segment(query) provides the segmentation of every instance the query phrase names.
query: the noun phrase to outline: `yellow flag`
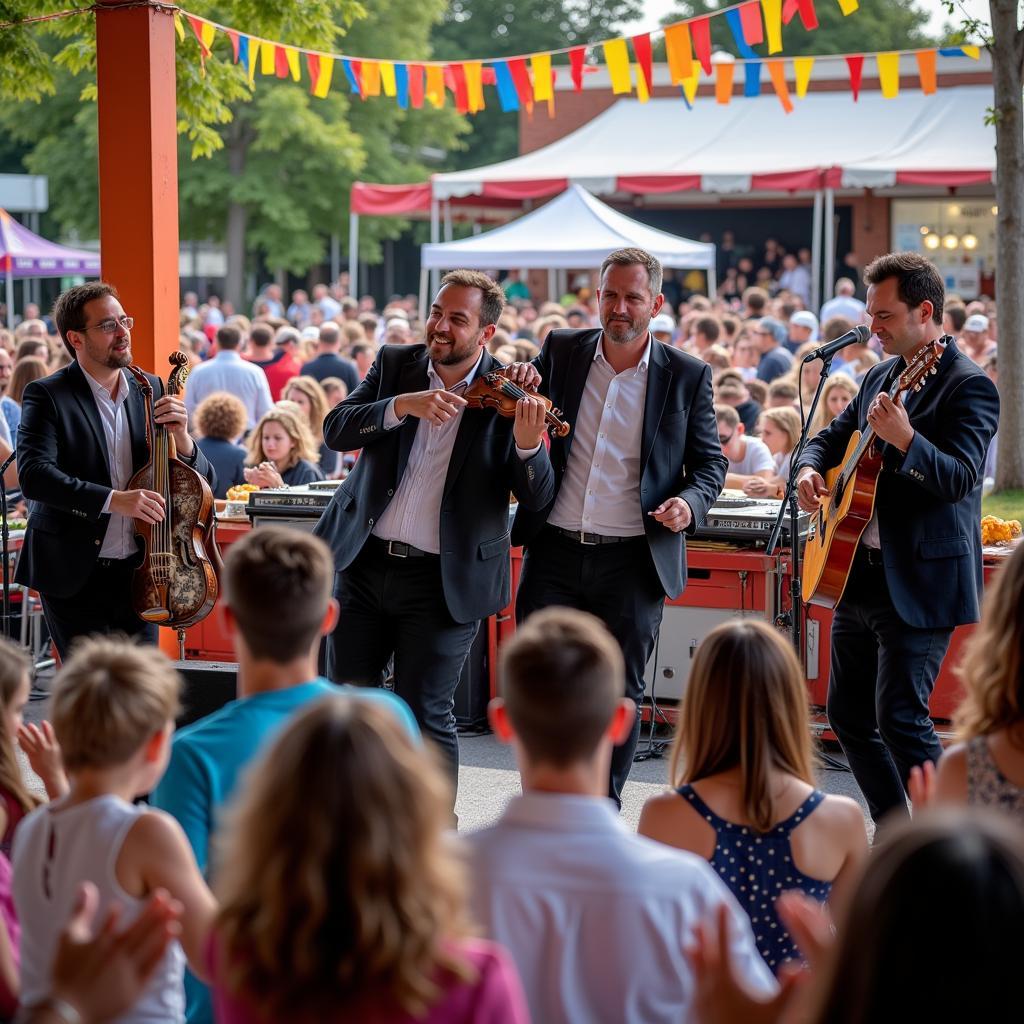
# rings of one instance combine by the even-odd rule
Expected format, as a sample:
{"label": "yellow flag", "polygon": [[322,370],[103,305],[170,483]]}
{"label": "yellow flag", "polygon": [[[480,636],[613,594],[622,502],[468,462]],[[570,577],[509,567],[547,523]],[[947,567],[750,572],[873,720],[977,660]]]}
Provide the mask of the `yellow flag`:
{"label": "yellow flag", "polygon": [[381,95],[382,87],[381,63],[374,61],[363,61],[362,66],[362,90],[361,95],[364,97],[377,96]]}
{"label": "yellow flag", "polygon": [[538,102],[553,99],[553,92],[551,68],[551,53],[535,54],[531,57],[531,67],[533,74],[534,99]]}
{"label": "yellow flag", "polygon": [[848,16],[854,12],[859,8],[859,0],[838,0],[839,5],[844,16]]}
{"label": "yellow flag", "polygon": [[201,32],[201,40],[208,53],[211,49],[216,33],[216,26],[208,22],[203,22]]}
{"label": "yellow flag", "polygon": [[319,73],[316,85],[313,91],[313,95],[320,98],[327,97],[333,74],[334,58],[321,54],[320,59]]}
{"label": "yellow flag", "polygon": [[764,17],[765,31],[769,54],[774,54],[782,51],[782,0],[760,0]]}
{"label": "yellow flag", "polygon": [[[250,37],[248,51],[248,75],[250,82],[254,81],[257,63],[261,49],[261,42],[257,39]],[[272,44],[266,44],[262,49],[268,50],[272,53],[273,48]]]}
{"label": "yellow flag", "polygon": [[650,99],[645,77],[642,69],[640,65],[636,64],[634,68],[637,96],[640,102],[646,103]]}
{"label": "yellow flag", "polygon": [[301,72],[299,54],[295,48],[291,47],[284,47],[290,73],[293,80],[297,82],[301,80]]}
{"label": "yellow flag", "polygon": [[466,62],[463,66],[467,89],[468,106],[470,113],[476,113],[485,108],[482,78],[482,62]]}
{"label": "yellow flag", "polygon": [[441,65],[427,65],[426,69],[424,94],[428,101],[436,108],[444,107],[445,99],[444,70]]}
{"label": "yellow flag", "polygon": [[812,70],[814,63],[814,57],[797,57],[793,61],[795,76],[795,84],[796,94],[798,98],[804,98],[807,92]]}
{"label": "yellow flag", "polygon": [[881,91],[884,98],[891,99],[897,97],[899,90],[899,54],[892,52],[876,54]]}
{"label": "yellow flag", "polygon": [[185,40],[185,33],[181,18],[180,13],[175,13],[173,19],[176,33],[180,42]]}
{"label": "yellow flag", "polygon": [[385,96],[391,97],[395,97],[397,93],[394,64],[388,61],[383,61],[379,64],[382,89]]}
{"label": "yellow flag", "polygon": [[275,44],[268,42],[261,44],[260,53],[260,70],[263,75],[276,75]]}
{"label": "yellow flag", "polygon": [[688,103],[693,104],[699,86],[700,72],[699,67],[694,67],[690,75],[679,84],[681,85]]}
{"label": "yellow flag", "polygon": [[625,39],[620,38],[603,43],[604,55],[610,78],[613,94],[631,93],[632,89],[629,56]]}
{"label": "yellow flag", "polygon": [[965,55],[973,59],[978,60],[980,57],[980,46],[971,44],[965,44],[960,46]]}

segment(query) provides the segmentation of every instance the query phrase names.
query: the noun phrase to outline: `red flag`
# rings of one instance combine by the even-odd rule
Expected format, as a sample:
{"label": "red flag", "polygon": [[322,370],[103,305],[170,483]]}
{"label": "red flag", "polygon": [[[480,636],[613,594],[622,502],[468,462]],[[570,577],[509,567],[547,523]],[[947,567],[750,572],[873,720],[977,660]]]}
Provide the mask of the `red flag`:
{"label": "red flag", "polygon": [[281,79],[289,77],[289,67],[286,52],[282,46],[278,45],[275,48],[275,74],[277,78]]}
{"label": "red flag", "polygon": [[446,75],[450,74],[451,89],[454,94],[457,112],[465,114],[469,112],[469,106],[468,89],[463,65],[459,63],[446,65]]}
{"label": "red flag", "polygon": [[854,101],[858,101],[864,60],[863,54],[856,56],[850,56],[846,58],[849,69],[851,89]]}
{"label": "red flag", "polygon": [[764,41],[763,27],[761,15],[761,6],[759,0],[753,0],[740,7],[739,14],[744,38],[748,45],[752,46],[760,44]]}
{"label": "red flag", "polygon": [[649,34],[642,34],[631,38],[634,54],[642,72],[646,83],[648,96],[652,90],[652,48]]}
{"label": "red flag", "polygon": [[238,64],[239,56],[239,35],[237,31],[231,30],[230,29],[225,31],[230,40],[232,46],[234,63]]}
{"label": "red flag", "polygon": [[712,74],[710,25],[708,16],[694,20],[690,24],[690,33],[694,48],[694,52],[706,75]]}
{"label": "red flag", "polygon": [[315,92],[320,72],[320,58],[318,54],[312,53],[306,53],[307,66],[310,80],[310,91]]}
{"label": "red flag", "polygon": [[819,24],[813,0],[785,0],[783,11],[783,23],[788,25],[798,10],[805,30],[811,31],[817,29]]}
{"label": "red flag", "polygon": [[510,71],[521,105],[529,111],[533,109],[533,90],[529,75],[524,57],[507,61]]}
{"label": "red flag", "polygon": [[424,81],[425,69],[423,65],[419,64],[408,64],[409,86],[409,93],[411,105],[414,109],[421,109],[424,101]]}
{"label": "red flag", "polygon": [[574,91],[582,91],[582,78],[586,52],[586,47],[578,47],[570,50],[569,54],[571,69],[571,76],[574,87]]}
{"label": "red flag", "polygon": [[788,25],[796,14],[799,6],[799,0],[785,0],[782,12],[782,20],[784,25]]}

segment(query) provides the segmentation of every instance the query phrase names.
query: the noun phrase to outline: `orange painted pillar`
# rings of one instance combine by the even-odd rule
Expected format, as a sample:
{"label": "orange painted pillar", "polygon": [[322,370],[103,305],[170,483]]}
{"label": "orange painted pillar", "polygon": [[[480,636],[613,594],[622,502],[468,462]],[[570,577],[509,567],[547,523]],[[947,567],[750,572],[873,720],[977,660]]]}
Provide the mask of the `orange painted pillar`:
{"label": "orange painted pillar", "polygon": [[96,9],[101,275],[118,289],[125,311],[136,319],[131,341],[135,363],[166,378],[169,353],[178,347],[179,290],[178,263],[179,256],[175,62],[175,31],[171,11],[132,5],[132,0],[100,0]]}
{"label": "orange painted pillar", "polygon": [[[103,279],[117,287],[125,311],[137,321],[131,335],[134,363],[165,378],[169,372],[168,355],[178,346],[179,266],[175,51],[175,31],[171,11],[131,5],[132,0],[100,0],[96,10],[101,270]],[[178,646],[174,630],[160,629],[160,646],[171,658],[177,657]]]}

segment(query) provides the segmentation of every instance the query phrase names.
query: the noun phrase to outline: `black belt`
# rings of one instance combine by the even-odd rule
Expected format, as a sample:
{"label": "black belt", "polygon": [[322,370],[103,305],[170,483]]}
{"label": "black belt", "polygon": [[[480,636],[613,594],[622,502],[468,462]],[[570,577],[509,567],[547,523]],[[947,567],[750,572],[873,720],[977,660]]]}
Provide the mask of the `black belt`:
{"label": "black belt", "polygon": [[123,558],[98,557],[96,560],[96,566],[101,569],[110,569],[130,565],[136,568],[139,563],[136,560],[136,556],[133,555]]}
{"label": "black belt", "polygon": [[392,540],[387,540],[371,535],[369,539],[382,553],[395,558],[439,558],[438,554],[425,551],[406,543]]}
{"label": "black belt", "polygon": [[571,530],[550,524],[547,524],[549,528],[560,535],[573,540],[582,545],[588,546],[614,544],[619,544],[640,539],[644,535],[624,536],[609,536],[590,533],[580,530]]}

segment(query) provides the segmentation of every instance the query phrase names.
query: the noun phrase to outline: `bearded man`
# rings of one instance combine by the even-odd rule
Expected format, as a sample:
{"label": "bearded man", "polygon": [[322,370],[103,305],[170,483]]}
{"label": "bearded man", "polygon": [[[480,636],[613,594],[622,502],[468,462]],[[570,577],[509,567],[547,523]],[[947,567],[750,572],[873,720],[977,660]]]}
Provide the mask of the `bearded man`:
{"label": "bearded man", "polygon": [[521,506],[541,510],[553,500],[554,478],[543,438],[545,405],[537,398],[521,398],[513,420],[489,410],[468,408],[463,393],[477,377],[499,367],[486,348],[505,304],[503,290],[485,274],[459,269],[445,275],[425,326],[425,344],[383,346],[362,383],[326,417],[323,435],[328,446],[339,451],[362,450],[352,471],[336,490],[315,531],[333,548],[337,573],[335,595],[341,605],[338,625],[327,641],[327,673],[337,683],[378,685],[392,656],[395,692],[409,703],[425,736],[439,744],[457,780],[458,748],[453,712],[454,692],[480,622],[510,601],[509,491],[514,492]]}
{"label": "bearded man", "polygon": [[627,248],[611,253],[602,263],[598,293],[601,330],[552,330],[533,364],[516,364],[515,376],[522,384],[536,384],[573,426],[566,438],[553,438],[550,455],[555,477],[555,499],[540,512],[524,506],[517,514],[511,541],[527,546],[515,611],[518,622],[540,607],[559,605],[585,610],[601,618],[622,647],[626,667],[626,694],[639,709],[630,737],[613,752],[609,795],[620,804],[638,738],[645,669],[660,630],[665,597],[676,598],[686,586],[685,532],[693,532],[721,492],[728,463],[721,450],[713,404],[710,366],[701,360],[653,339],[648,327],[662,307],[662,267],[657,259],[641,249]]}

